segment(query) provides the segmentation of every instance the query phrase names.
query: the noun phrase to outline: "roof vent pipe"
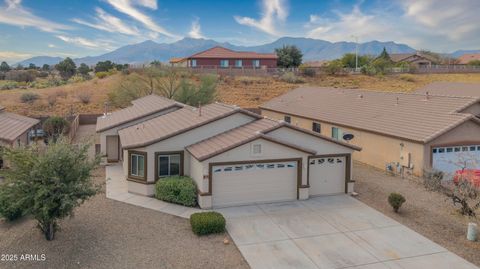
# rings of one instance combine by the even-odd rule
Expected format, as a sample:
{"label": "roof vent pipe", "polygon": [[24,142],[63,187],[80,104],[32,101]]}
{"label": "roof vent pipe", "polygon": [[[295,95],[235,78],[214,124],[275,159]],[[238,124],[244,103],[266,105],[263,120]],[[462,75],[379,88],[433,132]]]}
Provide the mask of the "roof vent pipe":
{"label": "roof vent pipe", "polygon": [[359,94],[358,98],[361,99],[363,99],[363,94]]}
{"label": "roof vent pipe", "polygon": [[429,100],[429,92],[427,90],[426,95],[426,100]]}
{"label": "roof vent pipe", "polygon": [[399,105],[399,97],[396,97],[396,105]]}
{"label": "roof vent pipe", "polygon": [[108,114],[108,102],[105,102],[104,105],[104,116],[105,118]]}
{"label": "roof vent pipe", "polygon": [[200,103],[199,102],[198,116],[201,117],[202,115],[202,107]]}

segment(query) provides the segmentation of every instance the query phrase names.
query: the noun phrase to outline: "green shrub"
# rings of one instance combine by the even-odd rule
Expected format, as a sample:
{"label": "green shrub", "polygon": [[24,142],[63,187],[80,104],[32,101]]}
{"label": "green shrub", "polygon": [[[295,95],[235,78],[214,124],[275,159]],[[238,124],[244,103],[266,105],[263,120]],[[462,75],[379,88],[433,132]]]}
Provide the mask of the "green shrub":
{"label": "green shrub", "polygon": [[301,69],[303,75],[306,76],[311,77],[315,77],[316,73],[315,69],[313,68],[306,67]]}
{"label": "green shrub", "polygon": [[286,72],[280,77],[280,81],[281,80],[288,83],[302,83],[305,81],[301,78],[300,78],[297,76],[292,72]]}
{"label": "green shrub", "polygon": [[200,213],[195,213],[190,216],[190,221],[193,232],[198,235],[205,235],[215,233],[220,233],[225,232],[225,227],[226,223],[225,219],[221,213],[215,212],[202,212]]}
{"label": "green shrub", "polygon": [[35,93],[29,92],[23,93],[20,97],[21,102],[26,103],[32,103],[38,99],[39,99],[39,95]]}
{"label": "green shrub", "polygon": [[158,180],[155,187],[156,190],[155,197],[160,200],[173,203],[192,207],[196,206],[197,202],[197,194],[196,185],[193,180],[189,177],[183,176],[173,176]]}
{"label": "green shrub", "polygon": [[338,74],[342,72],[344,67],[342,62],[341,61],[337,59],[337,60],[330,61],[325,67],[325,72],[329,75],[334,75]]}
{"label": "green shrub", "polygon": [[95,73],[95,76],[100,79],[102,79],[108,76],[110,74],[107,72],[102,72],[104,71]]}
{"label": "green shrub", "polygon": [[11,192],[8,186],[7,185],[3,185],[1,186],[0,187],[0,216],[9,221],[11,221],[15,220],[19,218],[23,215],[23,211],[20,205],[16,203],[19,199],[14,199],[11,194]]}
{"label": "green shrub", "polygon": [[401,194],[397,193],[391,193],[388,198],[388,201],[389,203],[392,207],[394,211],[394,212],[398,212],[398,211],[402,205],[406,200]]}

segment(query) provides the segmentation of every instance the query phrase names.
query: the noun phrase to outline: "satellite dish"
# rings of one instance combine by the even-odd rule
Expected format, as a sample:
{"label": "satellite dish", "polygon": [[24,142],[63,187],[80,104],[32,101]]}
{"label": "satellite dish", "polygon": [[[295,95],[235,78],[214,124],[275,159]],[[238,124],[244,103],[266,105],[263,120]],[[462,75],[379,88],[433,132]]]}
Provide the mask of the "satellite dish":
{"label": "satellite dish", "polygon": [[346,133],[348,134],[344,134],[343,137],[343,139],[347,141],[351,140],[355,137],[354,136],[353,134]]}

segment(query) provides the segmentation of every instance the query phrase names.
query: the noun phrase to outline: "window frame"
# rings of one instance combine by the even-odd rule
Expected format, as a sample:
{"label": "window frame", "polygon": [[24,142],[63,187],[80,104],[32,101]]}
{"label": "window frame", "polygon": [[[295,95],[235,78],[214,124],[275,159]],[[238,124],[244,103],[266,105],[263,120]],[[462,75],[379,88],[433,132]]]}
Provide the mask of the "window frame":
{"label": "window frame", "polygon": [[[318,122],[312,122],[312,131],[317,133],[321,133],[321,124]],[[318,131],[316,130],[317,128],[314,127],[318,126],[318,130]]]}
{"label": "window frame", "polygon": [[[136,180],[145,181],[147,181],[147,177],[148,171],[147,169],[148,167],[147,163],[148,159],[147,152],[137,151],[130,151],[129,149],[128,154],[128,178]],[[133,175],[132,172],[132,155],[141,156],[144,158],[144,174],[143,176]],[[137,160],[137,168],[138,166],[138,158]]]}
{"label": "window frame", "polygon": [[[170,156],[173,155],[179,155],[180,159],[179,168],[179,172],[178,176],[183,176],[184,174],[184,152],[182,151],[170,151],[168,152],[155,152],[155,172],[154,170],[155,176],[155,181],[159,180],[159,179],[167,177],[172,176],[172,175],[161,176],[159,174],[159,157],[162,156],[169,156],[169,171],[170,169]],[[177,176],[175,175],[173,175],[173,176]]]}
{"label": "window frame", "polygon": [[239,59],[235,60],[234,66],[238,68],[244,67],[243,66],[243,61],[242,59]]}
{"label": "window frame", "polygon": [[[228,68],[229,66],[229,60],[227,59],[220,59],[219,67],[220,66],[222,68]],[[228,64],[224,65],[221,63],[223,63],[225,62]]]}
{"label": "window frame", "polygon": [[260,60],[258,59],[253,59],[252,62],[252,66],[255,68],[260,68]]}
{"label": "window frame", "polygon": [[[343,140],[342,133],[343,133],[341,128],[333,126],[332,125],[331,132],[331,138],[333,138],[337,140]],[[336,136],[334,136],[334,130],[336,130]]]}
{"label": "window frame", "polygon": [[[254,156],[262,156],[263,152],[263,147],[261,143],[253,143],[251,146],[251,155]],[[258,153],[255,152],[255,148],[257,145],[260,149],[260,152]]]}
{"label": "window frame", "polygon": [[288,115],[284,115],[284,122],[291,124],[291,116]]}
{"label": "window frame", "polygon": [[197,60],[195,59],[191,59],[191,67],[197,67]]}

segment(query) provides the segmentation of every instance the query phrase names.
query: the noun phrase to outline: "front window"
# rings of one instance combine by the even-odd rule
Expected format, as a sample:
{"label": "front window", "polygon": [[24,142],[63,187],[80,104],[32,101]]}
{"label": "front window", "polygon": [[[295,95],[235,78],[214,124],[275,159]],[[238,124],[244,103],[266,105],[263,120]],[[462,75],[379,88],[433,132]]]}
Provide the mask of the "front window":
{"label": "front window", "polygon": [[341,131],[340,129],[336,127],[332,127],[332,138],[337,139],[337,140],[340,139],[341,135]]}
{"label": "front window", "polygon": [[319,133],[321,132],[321,127],[320,123],[314,122],[312,124],[312,131]]}
{"label": "front window", "polygon": [[196,67],[197,65],[197,60],[196,59],[192,59],[191,62],[191,67]]}
{"label": "front window", "polygon": [[288,123],[291,123],[291,117],[289,116],[284,116],[284,121]]}
{"label": "front window", "polygon": [[163,177],[180,175],[181,167],[181,155],[179,154],[159,154],[157,158],[157,171],[158,177]]}
{"label": "front window", "polygon": [[220,66],[225,68],[229,66],[229,60],[220,60]]}
{"label": "front window", "polygon": [[143,154],[135,153],[131,153],[130,156],[130,176],[144,178],[145,176],[145,166],[146,164],[145,159],[145,155]]}
{"label": "front window", "polygon": [[260,67],[260,60],[253,60],[252,62],[254,67],[256,68]]}
{"label": "front window", "polygon": [[242,67],[243,64],[242,60],[236,60],[235,63],[235,67]]}

